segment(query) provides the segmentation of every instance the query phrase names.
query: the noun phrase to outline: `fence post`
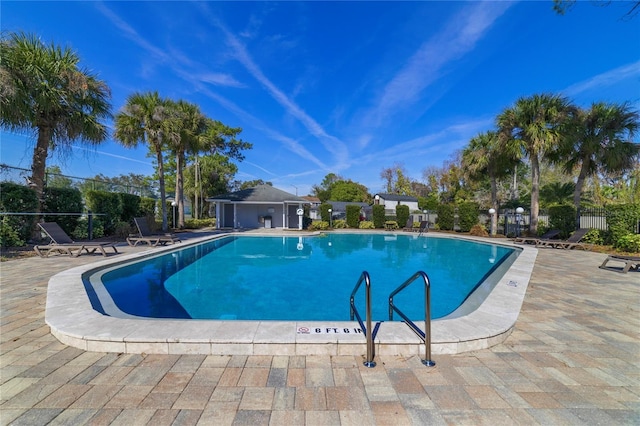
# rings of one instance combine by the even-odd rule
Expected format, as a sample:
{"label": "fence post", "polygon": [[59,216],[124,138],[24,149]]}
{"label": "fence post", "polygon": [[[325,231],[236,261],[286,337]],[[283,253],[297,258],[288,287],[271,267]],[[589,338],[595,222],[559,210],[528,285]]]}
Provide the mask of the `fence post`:
{"label": "fence post", "polygon": [[89,240],[92,240],[93,238],[93,223],[92,214],[91,210],[88,210],[88,236]]}

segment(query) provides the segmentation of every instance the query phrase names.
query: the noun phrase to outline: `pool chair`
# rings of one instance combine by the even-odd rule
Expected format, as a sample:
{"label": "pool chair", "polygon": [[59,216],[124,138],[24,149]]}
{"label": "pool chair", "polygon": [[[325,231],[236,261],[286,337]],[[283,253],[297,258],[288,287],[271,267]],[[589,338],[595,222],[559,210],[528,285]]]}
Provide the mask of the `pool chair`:
{"label": "pool chair", "polygon": [[[626,273],[630,270],[640,271],[640,256],[609,255],[599,267],[599,268],[608,270],[617,271],[622,273]],[[605,266],[611,261],[624,263],[624,266],[620,269]]]}
{"label": "pool chair", "polygon": [[131,246],[135,246],[141,243],[145,243],[151,246],[165,245],[169,243],[174,243],[181,242],[180,238],[172,234],[153,233],[151,230],[145,217],[134,218],[134,221],[138,230],[138,235],[130,235],[127,239],[127,243]]}
{"label": "pool chair", "polygon": [[589,230],[588,228],[580,228],[573,233],[570,237],[565,240],[549,240],[536,242],[536,247],[548,247],[553,248],[572,249],[579,248],[585,250],[587,250],[583,243],[580,242],[585,235]]}
{"label": "pool chair", "polygon": [[412,218],[408,218],[405,227],[404,226],[403,231],[408,232],[412,232],[414,231],[413,224],[413,220]]}
{"label": "pool chair", "polygon": [[517,237],[514,239],[514,243],[519,244],[535,244],[537,245],[540,241],[544,242],[548,240],[552,240],[557,238],[562,231],[555,229],[553,229],[548,231],[539,237]]}
{"label": "pool chair", "polygon": [[419,227],[413,231],[419,232],[421,234],[425,232],[428,232],[429,224],[429,222],[427,221],[421,221]]}
{"label": "pool chair", "polygon": [[105,257],[108,255],[104,248],[111,248],[117,254],[118,252],[114,242],[74,242],[57,223],[53,222],[44,223],[38,223],[39,226],[46,235],[50,239],[50,243],[46,245],[35,245],[33,250],[41,257],[47,257],[53,253],[66,254],[72,257],[78,257],[84,252],[91,254],[97,251]]}

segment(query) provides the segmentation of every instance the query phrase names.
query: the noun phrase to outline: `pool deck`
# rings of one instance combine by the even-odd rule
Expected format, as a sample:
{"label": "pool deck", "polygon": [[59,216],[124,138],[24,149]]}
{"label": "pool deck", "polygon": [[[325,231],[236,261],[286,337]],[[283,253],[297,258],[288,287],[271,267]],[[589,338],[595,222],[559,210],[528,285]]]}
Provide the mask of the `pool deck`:
{"label": "pool deck", "polygon": [[[55,339],[45,321],[45,304],[49,278],[67,269],[104,261],[101,256],[30,258],[0,263],[0,425],[88,424],[275,425],[498,424],[640,424],[640,272],[623,274],[597,268],[607,255],[592,252],[540,249],[537,255],[522,307],[512,332],[501,342],[489,348],[457,354],[434,354],[435,367],[424,367],[419,355],[377,355],[375,369],[362,366],[364,347],[360,354],[273,355],[219,354],[211,355],[90,352],[66,345]],[[118,247],[124,253],[141,252],[149,248]]]}

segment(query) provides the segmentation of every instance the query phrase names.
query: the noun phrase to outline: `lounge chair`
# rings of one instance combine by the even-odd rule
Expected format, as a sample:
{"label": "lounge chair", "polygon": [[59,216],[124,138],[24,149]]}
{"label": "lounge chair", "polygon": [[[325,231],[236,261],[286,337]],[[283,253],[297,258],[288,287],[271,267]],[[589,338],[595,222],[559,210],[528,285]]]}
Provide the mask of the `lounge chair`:
{"label": "lounge chair", "polygon": [[573,233],[570,237],[565,240],[548,240],[544,241],[536,242],[536,247],[546,247],[568,249],[580,248],[586,251],[586,247],[580,242],[585,235],[589,230],[588,228],[580,228]]}
{"label": "lounge chair", "polygon": [[135,246],[142,242],[152,246],[165,245],[169,243],[174,243],[181,242],[180,238],[172,234],[165,234],[153,233],[149,227],[147,220],[143,216],[138,218],[134,218],[134,221],[138,230],[138,235],[130,235],[127,239],[127,243],[131,246]]}
{"label": "lounge chair", "polygon": [[405,227],[404,226],[403,231],[408,232],[412,232],[414,231],[413,224],[414,223],[412,218],[408,218]]}
{"label": "lounge chair", "polygon": [[557,229],[553,229],[546,232],[539,237],[517,237],[514,239],[514,243],[519,244],[534,244],[538,245],[540,241],[544,242],[550,240],[556,239],[559,235],[561,231]]}
{"label": "lounge chair", "polygon": [[67,254],[72,257],[79,257],[84,251],[89,254],[99,251],[103,256],[107,256],[106,248],[111,248],[117,254],[118,252],[114,242],[74,242],[56,222],[37,223],[50,240],[50,243],[46,245],[35,245],[33,250],[41,257],[47,257],[53,253]]}
{"label": "lounge chair", "polygon": [[[640,271],[640,256],[611,255],[609,255],[599,267],[600,269],[614,270],[619,272],[626,273],[630,270]],[[624,265],[621,270],[610,267],[604,266],[611,261],[621,262],[625,264]]]}
{"label": "lounge chair", "polygon": [[421,234],[425,232],[428,232],[429,224],[429,222],[427,221],[421,221],[418,229],[413,230],[419,232],[419,234]]}

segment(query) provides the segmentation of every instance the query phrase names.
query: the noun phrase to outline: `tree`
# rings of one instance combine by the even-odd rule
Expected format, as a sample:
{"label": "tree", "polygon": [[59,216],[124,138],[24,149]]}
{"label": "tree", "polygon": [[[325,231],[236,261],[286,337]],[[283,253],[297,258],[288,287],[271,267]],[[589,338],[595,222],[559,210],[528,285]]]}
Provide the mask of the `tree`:
{"label": "tree", "polygon": [[62,172],[59,166],[55,165],[55,166],[46,167],[45,172],[46,179],[45,180],[47,187],[66,188],[71,188],[73,185],[73,181],[68,177],[62,174]]}
{"label": "tree", "polygon": [[[498,189],[498,179],[509,176],[518,160],[512,155],[510,155],[501,148],[499,138],[497,133],[493,131],[489,131],[480,134],[472,139],[467,147],[463,150],[462,157],[462,168],[468,173],[471,178],[477,179],[483,176],[488,176],[490,181],[490,185],[491,207],[497,212],[499,208]],[[491,216],[491,229],[490,234],[494,236],[497,232],[497,217],[495,214]]]}
{"label": "tree", "polygon": [[387,193],[413,196],[415,195],[413,188],[411,179],[407,177],[407,172],[401,164],[394,164],[392,167],[383,169],[380,174],[381,179],[385,182],[385,189]]}
{"label": "tree", "polygon": [[184,228],[185,221],[183,169],[185,165],[187,151],[198,151],[198,138],[205,130],[205,117],[201,112],[197,105],[180,100],[179,102],[170,102],[170,108],[173,109],[172,117],[170,121],[173,127],[172,133],[176,133],[176,138],[171,139],[170,148],[175,156],[175,164],[176,168],[175,181],[175,199],[178,209],[177,228]]}
{"label": "tree", "polygon": [[562,183],[560,182],[553,182],[548,184],[543,185],[540,190],[540,200],[543,207],[560,204],[570,204],[570,201],[575,190],[575,183],[571,182]]}
{"label": "tree", "polygon": [[216,156],[220,154],[237,161],[243,161],[244,157],[243,150],[251,149],[253,145],[238,138],[242,130],[240,127],[230,127],[217,120],[205,118],[203,127],[200,132],[196,135],[197,142],[194,147],[195,177],[194,181],[195,205],[194,204],[196,214],[199,214],[201,204],[202,206],[203,194],[202,175],[199,164],[199,154],[204,153],[210,155]]}
{"label": "tree", "polygon": [[332,183],[330,191],[330,200],[348,202],[371,202],[371,197],[366,187],[350,180],[342,180]]}
{"label": "tree", "polygon": [[632,170],[637,166],[640,153],[640,145],[631,141],[640,127],[638,111],[633,110],[628,103],[618,104],[610,104],[599,102],[592,104],[589,110],[579,110],[572,124],[570,136],[564,139],[550,157],[562,166],[566,174],[572,174],[577,168],[579,171],[573,195],[574,207],[579,211],[584,184],[587,179],[598,174],[617,174]]}
{"label": "tree", "polygon": [[565,97],[549,94],[537,94],[530,97],[523,97],[517,100],[514,106],[506,109],[497,117],[497,124],[504,149],[510,152],[517,152],[522,156],[529,159],[531,170],[531,207],[530,232],[534,235],[537,231],[539,208],[540,162],[543,157],[558,144],[568,121],[575,109]]}
{"label": "tree", "polygon": [[169,101],[160,98],[157,92],[139,93],[137,92],[129,96],[123,109],[115,116],[115,131],[114,138],[127,147],[133,147],[145,142],[156,155],[162,214],[162,230],[167,232],[167,215],[163,152],[164,144],[176,139],[176,134],[172,132],[170,119],[171,115]]}
{"label": "tree", "polygon": [[33,152],[31,181],[39,201],[36,211],[41,213],[47,156],[50,150],[65,151],[76,140],[89,145],[97,145],[107,138],[107,127],[102,121],[110,117],[110,91],[106,83],[85,69],[79,68],[79,56],[68,47],[60,47],[53,44],[47,46],[35,36],[22,33],[9,33],[0,40],[0,122],[3,128],[19,131],[36,131],[37,141]]}
{"label": "tree", "polygon": [[[220,154],[208,155],[199,158],[199,162],[189,165],[185,170],[185,193],[193,202],[196,218],[202,217],[204,212],[203,203],[198,204],[194,201],[201,196],[202,191],[211,196],[223,194],[229,192],[231,188],[231,183],[238,169],[236,165],[230,162],[229,158]],[[197,175],[199,175],[199,185],[195,184]]]}
{"label": "tree", "polygon": [[324,178],[320,185],[313,185],[311,189],[313,194],[323,203],[331,199],[331,189],[332,185],[339,181],[345,180],[342,177],[333,173],[328,173]]}
{"label": "tree", "polygon": [[[577,0],[553,0],[553,8],[556,13],[560,15],[563,15],[574,6]],[[618,2],[630,6],[630,8],[624,17],[629,19],[635,17],[640,11],[640,1],[635,1],[631,2]],[[610,0],[599,0],[597,1],[592,1],[602,6],[607,6],[613,2]]]}
{"label": "tree", "polygon": [[239,186],[239,190],[242,190],[252,188],[260,185],[264,185],[273,186],[273,182],[265,181],[261,179],[257,179],[255,180],[245,181],[241,182]]}

